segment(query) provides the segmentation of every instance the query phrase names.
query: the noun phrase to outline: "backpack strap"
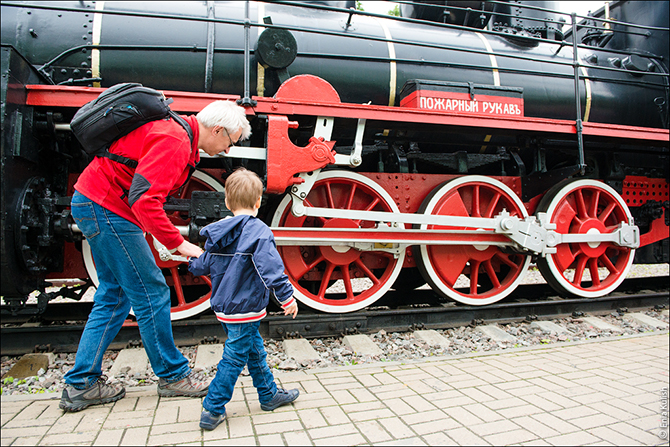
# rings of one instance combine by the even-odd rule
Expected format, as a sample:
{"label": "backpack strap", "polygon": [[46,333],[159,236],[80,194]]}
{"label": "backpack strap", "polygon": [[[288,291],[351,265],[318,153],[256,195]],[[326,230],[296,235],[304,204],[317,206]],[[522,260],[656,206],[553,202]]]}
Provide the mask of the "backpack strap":
{"label": "backpack strap", "polygon": [[[98,154],[100,155],[122,164],[132,169],[136,169],[138,165],[138,161],[119,155],[109,152],[108,148],[104,153]],[[182,126],[187,133],[192,146],[194,137],[192,130],[189,124],[180,116],[176,113],[170,110],[169,112],[169,116]]]}
{"label": "backpack strap", "polygon": [[123,164],[132,169],[136,169],[138,165],[138,161],[119,155],[110,152],[107,150],[103,153],[98,154],[98,156],[102,156],[110,159],[116,162]]}
{"label": "backpack strap", "polygon": [[171,110],[168,112],[170,117],[171,117],[184,128],[188,135],[191,145],[193,144],[193,140],[194,138],[192,130],[189,124],[180,116],[176,113]]}

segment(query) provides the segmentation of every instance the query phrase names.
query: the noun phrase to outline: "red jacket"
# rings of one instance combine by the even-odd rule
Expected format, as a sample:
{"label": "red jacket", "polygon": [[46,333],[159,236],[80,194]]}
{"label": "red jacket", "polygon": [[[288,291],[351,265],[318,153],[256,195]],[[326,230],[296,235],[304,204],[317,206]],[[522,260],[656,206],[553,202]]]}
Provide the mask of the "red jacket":
{"label": "red jacket", "polygon": [[142,230],[150,233],[171,251],[185,240],[166,215],[163,207],[168,195],[175,194],[186,181],[200,159],[197,145],[199,134],[197,121],[195,116],[184,117],[193,130],[193,142],[191,146],[187,133],[180,124],[171,119],[151,121],[114,142],[110,148],[110,152],[138,161],[138,165],[135,170],[105,157],[95,157],[82,173],[75,185],[75,189],[99,205],[138,225]]}

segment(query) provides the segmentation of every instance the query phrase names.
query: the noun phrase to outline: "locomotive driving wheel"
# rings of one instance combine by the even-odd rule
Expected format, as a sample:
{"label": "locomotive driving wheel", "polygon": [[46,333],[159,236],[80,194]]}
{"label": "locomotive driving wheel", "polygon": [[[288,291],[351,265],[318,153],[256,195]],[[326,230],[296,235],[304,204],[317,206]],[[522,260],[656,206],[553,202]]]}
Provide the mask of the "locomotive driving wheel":
{"label": "locomotive driving wheel", "polygon": [[[210,308],[211,286],[211,280],[207,277],[197,277],[188,272],[188,263],[176,261],[162,261],[153,243],[153,236],[149,233],[146,237],[157,264],[162,270],[170,290],[171,302],[171,320],[185,319],[198,314]],[[224,191],[223,186],[212,177],[201,171],[195,171],[190,179],[181,190],[181,194],[174,198],[190,198],[192,191]],[[99,284],[94,262],[88,242],[84,239],[82,243],[82,250],[86,269],[95,286]],[[168,213],[169,220],[175,225],[183,226],[188,225],[190,219],[187,211]],[[131,314],[134,314],[131,308]]]}
{"label": "locomotive driving wheel", "polygon": [[[402,269],[405,251],[401,250],[395,255],[380,245],[376,251],[362,251],[347,245],[306,245],[302,246],[279,246],[278,250],[284,262],[287,274],[295,290],[296,298],[308,306],[325,312],[336,313],[356,311],[372,304],[387,292]],[[398,208],[388,193],[379,185],[362,175],[346,171],[328,171],[321,173],[304,202],[305,207],[321,207],[335,209],[398,212]],[[296,217],[291,212],[291,198],[288,194],[280,203],[272,219],[272,227],[362,228],[375,228],[375,222],[340,218]]]}
{"label": "locomotive driving wheel", "polygon": [[[433,289],[458,302],[471,305],[485,305],[499,301],[511,293],[521,281],[530,261],[530,256],[506,251],[500,247],[491,245],[439,245],[435,246],[423,245],[415,247],[417,264],[424,277]],[[504,210],[522,219],[528,216],[526,209],[516,194],[502,182],[484,176],[465,176],[447,182],[436,188],[424,201],[418,212],[435,215],[493,218]],[[420,229],[446,229],[442,226],[423,224]],[[459,228],[449,227],[449,229],[468,230],[476,230],[476,228]]]}
{"label": "locomotive driving wheel", "polygon": [[[556,253],[538,260],[538,268],[548,283],[558,292],[585,297],[600,297],[613,291],[625,278],[633,262],[635,250],[627,247],[620,247],[611,242],[591,242],[587,243],[558,244]],[[550,222],[556,224],[556,232],[563,234],[577,234],[610,233],[616,230],[619,223],[633,224],[633,219],[625,202],[614,189],[599,181],[587,179],[580,180],[568,180],[558,184],[547,193],[538,206],[537,212],[547,212]]]}

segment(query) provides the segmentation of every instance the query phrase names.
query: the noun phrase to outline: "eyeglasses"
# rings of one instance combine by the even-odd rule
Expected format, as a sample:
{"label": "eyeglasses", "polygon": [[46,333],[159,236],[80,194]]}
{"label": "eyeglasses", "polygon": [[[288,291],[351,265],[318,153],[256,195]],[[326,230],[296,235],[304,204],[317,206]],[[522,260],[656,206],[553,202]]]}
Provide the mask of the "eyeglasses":
{"label": "eyeglasses", "polygon": [[222,127],[226,134],[229,140],[229,144],[230,143],[228,147],[235,147],[235,143],[237,143],[233,141],[229,133],[225,127]]}

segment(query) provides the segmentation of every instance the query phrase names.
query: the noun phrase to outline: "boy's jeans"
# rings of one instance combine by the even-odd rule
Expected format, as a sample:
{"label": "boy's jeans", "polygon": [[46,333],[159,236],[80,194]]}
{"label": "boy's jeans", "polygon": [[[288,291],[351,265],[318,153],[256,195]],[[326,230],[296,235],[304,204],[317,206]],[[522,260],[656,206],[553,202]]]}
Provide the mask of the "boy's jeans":
{"label": "boy's jeans", "polygon": [[155,374],[169,382],[177,381],[190,374],[189,362],[174,345],[170,316],[170,294],[162,272],[157,266],[141,229],[136,225],[93,202],[79,192],[75,192],[72,201],[72,216],[90,245],[100,283],[95,294],[93,307],[80,340],[74,366],[65,376],[66,383],[80,389],[90,387],[101,374],[103,354],[119,331],[132,306],[137,319],[142,341]]}
{"label": "boy's jeans", "polygon": [[245,365],[247,364],[254,386],[257,390],[260,403],[265,404],[273,398],[277,391],[273,375],[266,362],[267,355],[259,331],[260,322],[249,322],[251,323],[222,324],[227,334],[222,360],[218,364],[217,373],[214,379],[210,384],[208,393],[203,403],[203,407],[211,413],[218,415],[225,413],[225,404],[231,400],[235,384]]}

